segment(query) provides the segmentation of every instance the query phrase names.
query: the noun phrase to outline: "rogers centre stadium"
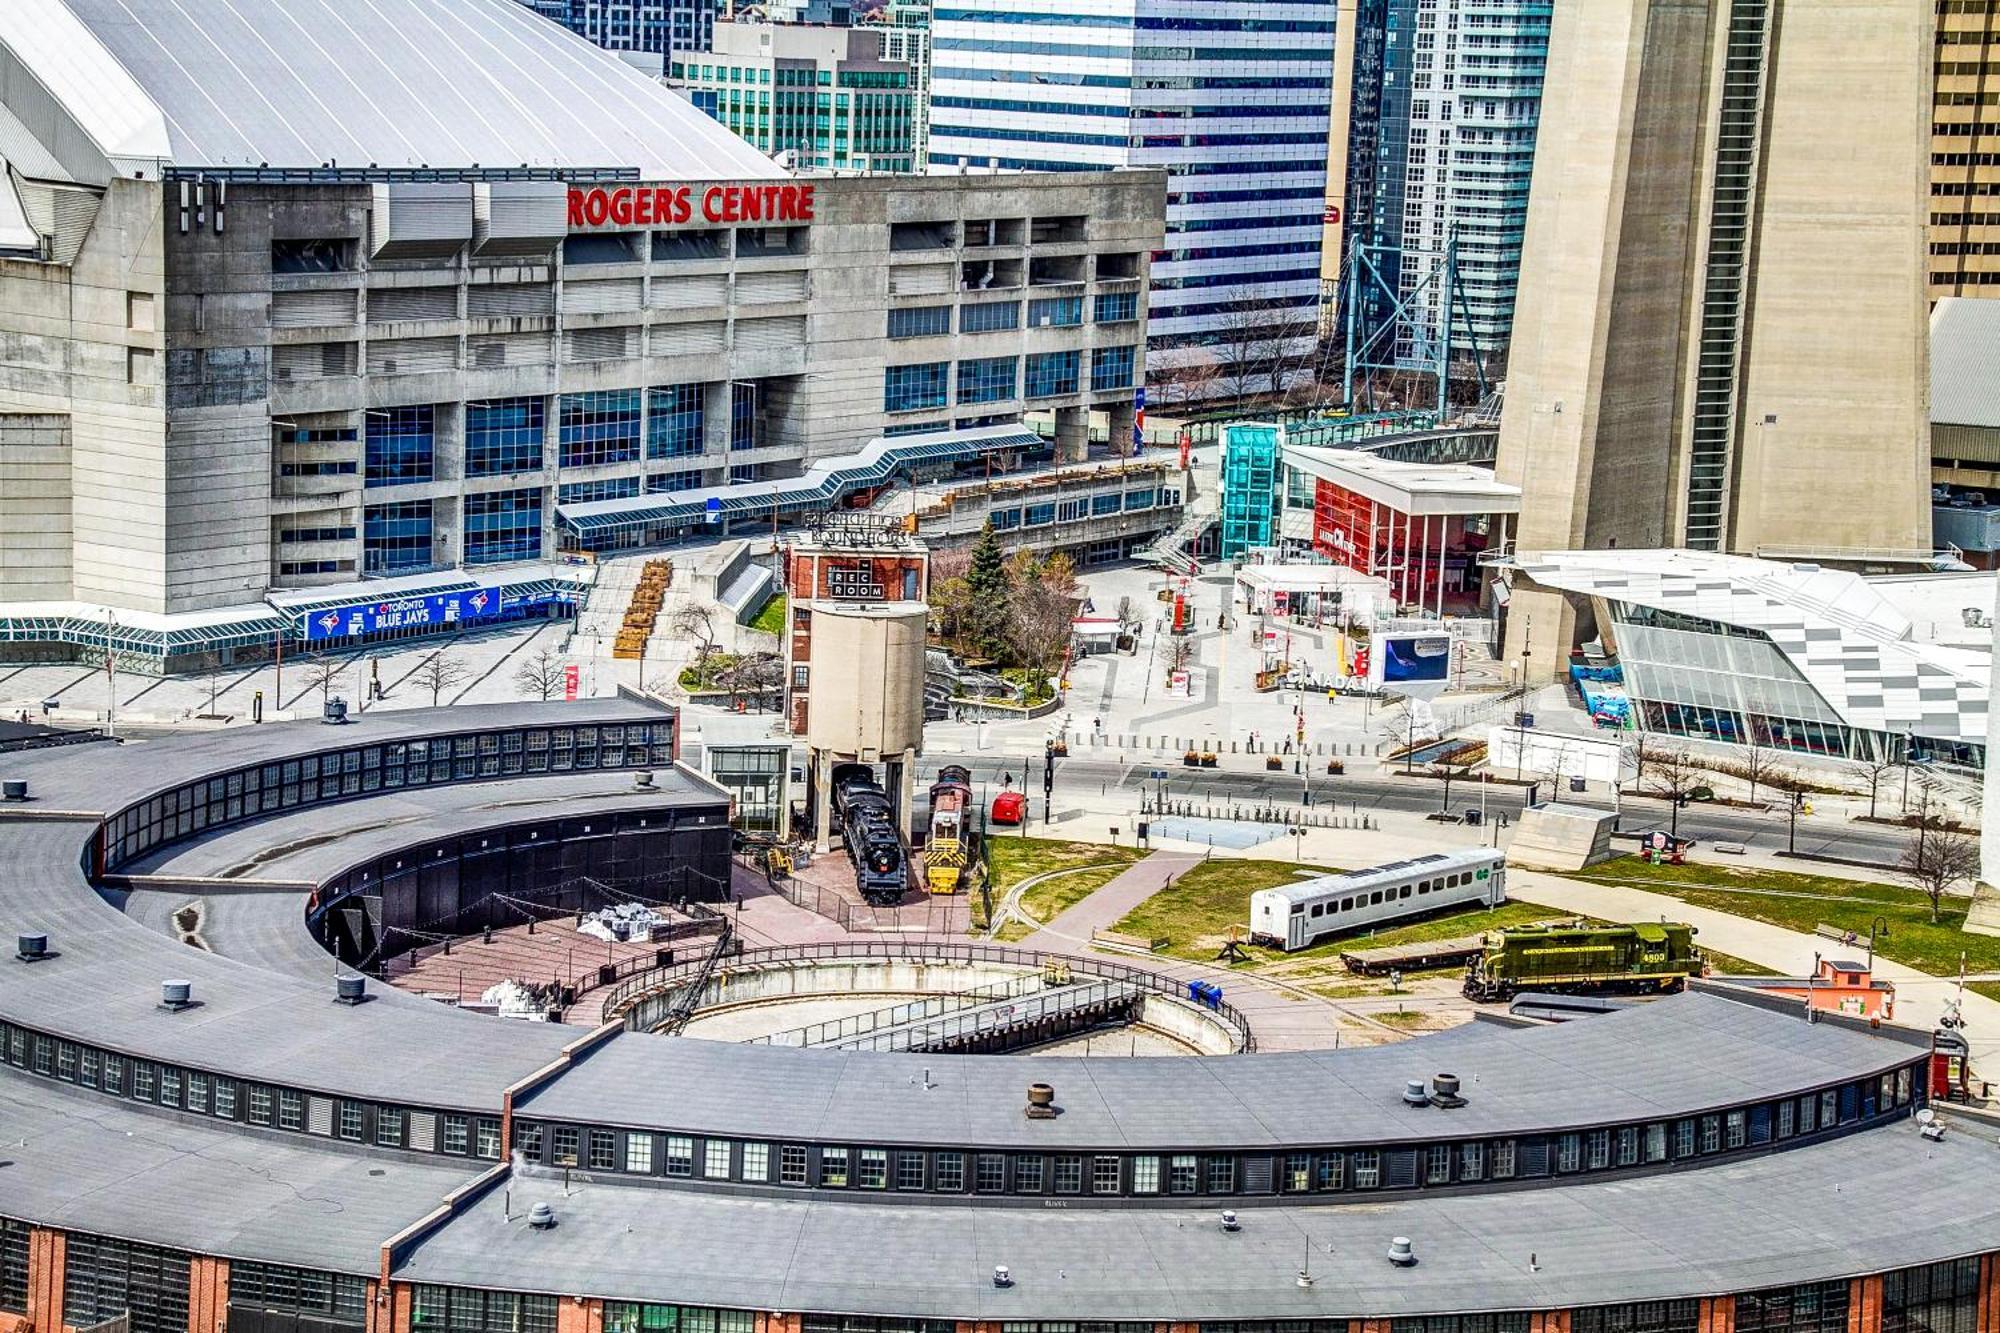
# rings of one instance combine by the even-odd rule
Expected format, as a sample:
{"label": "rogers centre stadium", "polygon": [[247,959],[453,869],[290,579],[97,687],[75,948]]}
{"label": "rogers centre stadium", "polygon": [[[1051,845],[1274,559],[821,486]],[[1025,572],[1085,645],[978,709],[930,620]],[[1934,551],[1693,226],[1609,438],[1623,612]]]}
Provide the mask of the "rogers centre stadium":
{"label": "rogers centre stadium", "polygon": [[[350,976],[323,953],[324,921],[351,907],[444,920],[523,875],[627,877],[631,858],[678,870],[690,899],[728,874],[725,795],[679,763],[673,711],[624,700],[378,713],[349,728],[297,723],[137,743],[92,743],[0,755],[0,931],[19,944],[0,972],[0,1328],[86,1329],[126,1315],[136,1333],[295,1329],[509,1333],[1092,1330],[1347,1333],[1985,1332],[1995,1326],[2000,1167],[1992,1130],[1955,1117],[1919,1127],[1932,1088],[1930,1037],[1713,986],[1568,1024],[1524,1028],[1484,1022],[1376,1048],[1154,1059],[869,1053],[665,1036],[633,1018],[583,1028],[478,1015]],[[188,947],[153,884],[224,861],[248,871],[206,878],[202,947]]]}

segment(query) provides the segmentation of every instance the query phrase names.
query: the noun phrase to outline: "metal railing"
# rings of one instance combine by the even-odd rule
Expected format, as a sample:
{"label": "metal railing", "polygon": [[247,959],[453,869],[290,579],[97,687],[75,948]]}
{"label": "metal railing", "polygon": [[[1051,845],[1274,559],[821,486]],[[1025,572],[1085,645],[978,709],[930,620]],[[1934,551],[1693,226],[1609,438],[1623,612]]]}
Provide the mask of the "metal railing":
{"label": "metal railing", "polygon": [[[1128,983],[1145,991],[1187,1002],[1187,981],[1091,957],[1061,955],[982,944],[952,943],[923,944],[885,941],[811,944],[747,950],[731,958],[723,972],[797,962],[873,960],[963,964],[990,963],[1031,970],[1039,974],[1050,968],[1067,968],[1072,974]],[[707,958],[644,971],[622,981],[606,995],[602,1009],[606,1020],[623,1017],[642,999],[680,983],[686,983],[705,970]],[[1255,1050],[1255,1039],[1247,1019],[1234,1006],[1219,1000],[1201,1005],[1233,1032],[1241,1051]]]}
{"label": "metal railing", "polygon": [[1141,991],[1131,983],[1118,981],[1093,981],[1023,998],[1016,1004],[992,1003],[972,1009],[861,1036],[840,1043],[841,1049],[881,1052],[900,1052],[937,1049],[962,1039],[993,1035],[1082,1011],[1095,1010],[1111,1011],[1139,1000]]}
{"label": "metal railing", "polygon": [[1014,998],[1055,984],[1043,976],[1023,976],[1004,983],[937,995],[754,1038],[744,1044],[765,1044],[798,1047],[826,1046],[888,1028],[897,1027],[960,1010]]}

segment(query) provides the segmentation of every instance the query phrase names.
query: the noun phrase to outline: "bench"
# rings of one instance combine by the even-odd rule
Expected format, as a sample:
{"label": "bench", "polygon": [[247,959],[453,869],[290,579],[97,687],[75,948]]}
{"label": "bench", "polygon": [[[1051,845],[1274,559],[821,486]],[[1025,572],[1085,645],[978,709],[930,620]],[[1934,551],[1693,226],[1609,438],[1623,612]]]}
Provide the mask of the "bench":
{"label": "bench", "polygon": [[1120,932],[1099,928],[1092,931],[1092,942],[1118,948],[1147,953],[1153,953],[1166,946],[1169,941],[1163,939],[1151,940]]}
{"label": "bench", "polygon": [[1747,855],[1747,847],[1741,842],[1712,842],[1709,847],[1715,852],[1732,855]]}
{"label": "bench", "polygon": [[1818,923],[1815,928],[1815,934],[1828,939],[1845,944],[1855,944],[1859,943],[1859,937],[1847,929],[1826,923]]}

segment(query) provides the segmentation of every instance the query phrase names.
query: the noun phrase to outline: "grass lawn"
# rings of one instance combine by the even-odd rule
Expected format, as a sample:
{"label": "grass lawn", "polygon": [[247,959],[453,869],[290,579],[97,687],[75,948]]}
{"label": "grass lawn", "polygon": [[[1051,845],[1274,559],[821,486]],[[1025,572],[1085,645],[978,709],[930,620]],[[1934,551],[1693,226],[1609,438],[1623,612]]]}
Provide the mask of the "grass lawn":
{"label": "grass lawn", "polygon": [[[1018,883],[1038,875],[1059,870],[1076,870],[1028,892],[1029,910],[1044,922],[1112,878],[1144,855],[1136,849],[1052,839],[1022,838],[997,831],[988,837],[987,850],[991,897],[996,906]],[[1011,943],[1031,932],[1023,923],[1008,921],[998,938]],[[981,897],[973,896],[973,929],[985,929],[979,909]]]}
{"label": "grass lawn", "polygon": [[[1227,940],[1232,925],[1247,930],[1250,893],[1296,880],[1302,873],[1330,873],[1329,868],[1271,860],[1211,859],[1187,870],[1172,883],[1141,904],[1114,926],[1114,930],[1147,939],[1169,940],[1165,954],[1200,961],[1210,961]],[[1250,948],[1249,953],[1260,958],[1284,956],[1271,951]]]}
{"label": "grass lawn", "polygon": [[1702,950],[1712,972],[1718,975],[1757,976],[1778,975],[1777,970],[1731,955],[1712,950]]}
{"label": "grass lawn", "polygon": [[750,629],[774,635],[783,635],[787,624],[788,603],[786,594],[778,593],[771,598],[749,625]]}
{"label": "grass lawn", "polygon": [[1076,867],[1115,864],[1119,870],[1141,859],[1143,853],[1133,848],[1062,840],[1018,837],[1008,833],[996,831],[989,835],[986,845],[993,896],[997,900],[1025,879],[1051,871]]}
{"label": "grass lawn", "polygon": [[[1853,951],[1864,956],[1871,923],[1880,916],[1889,933],[1877,938],[1876,951],[1884,957],[1938,976],[1956,976],[1962,954],[1971,972],[2000,971],[2000,939],[1962,932],[1966,899],[1945,899],[1938,924],[1932,924],[1926,896],[1913,888],[1788,871],[1753,871],[1704,865],[1653,866],[1633,857],[1622,857],[1579,874],[1578,878],[1620,883],[1671,895],[1689,903],[1810,934],[1820,922],[1853,931],[1862,942]],[[1829,940],[1828,953],[1840,947]]]}

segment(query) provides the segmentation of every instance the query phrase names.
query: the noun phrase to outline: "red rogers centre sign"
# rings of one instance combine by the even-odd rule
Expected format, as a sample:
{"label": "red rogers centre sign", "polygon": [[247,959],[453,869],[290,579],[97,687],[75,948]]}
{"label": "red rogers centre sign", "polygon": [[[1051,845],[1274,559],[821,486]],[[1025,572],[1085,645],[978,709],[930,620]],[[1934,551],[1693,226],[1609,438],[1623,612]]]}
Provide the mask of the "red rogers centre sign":
{"label": "red rogers centre sign", "polygon": [[709,224],[812,222],[814,218],[815,185],[798,183],[747,183],[702,185],[631,185],[571,187],[567,197],[567,220],[570,231]]}

